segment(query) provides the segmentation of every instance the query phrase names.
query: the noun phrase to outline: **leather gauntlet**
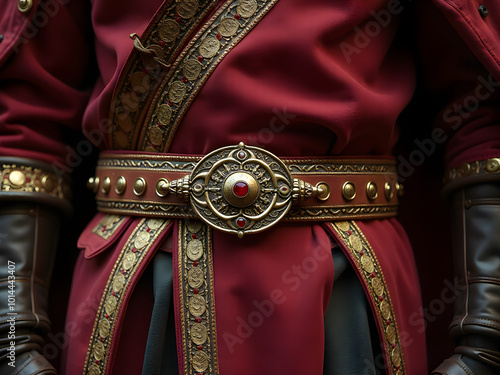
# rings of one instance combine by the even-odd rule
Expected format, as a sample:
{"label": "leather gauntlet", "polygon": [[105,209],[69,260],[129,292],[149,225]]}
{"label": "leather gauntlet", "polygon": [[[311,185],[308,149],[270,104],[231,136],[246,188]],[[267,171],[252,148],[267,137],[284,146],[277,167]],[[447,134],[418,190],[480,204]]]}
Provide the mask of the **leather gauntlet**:
{"label": "leather gauntlet", "polygon": [[53,172],[49,166],[33,160],[17,158],[0,158],[0,375],[13,374],[31,375],[36,374],[56,374],[55,370],[41,354],[44,335],[50,331],[50,322],[48,316],[48,290],[58,238],[61,210],[69,209],[68,195],[69,191],[67,183]]}
{"label": "leather gauntlet", "polygon": [[450,328],[450,334],[456,344],[455,354],[438,367],[432,374],[455,375],[489,375],[500,374],[500,182],[483,182],[461,188],[452,194],[453,246],[454,269],[458,280],[460,293],[454,307],[454,315]]}
{"label": "leather gauntlet", "polygon": [[26,204],[3,204],[0,209],[0,259],[0,375],[9,374],[55,374],[53,367],[40,355],[43,343],[43,336],[50,331],[50,323],[47,312],[48,289],[57,239],[59,222],[57,215],[40,205]]}

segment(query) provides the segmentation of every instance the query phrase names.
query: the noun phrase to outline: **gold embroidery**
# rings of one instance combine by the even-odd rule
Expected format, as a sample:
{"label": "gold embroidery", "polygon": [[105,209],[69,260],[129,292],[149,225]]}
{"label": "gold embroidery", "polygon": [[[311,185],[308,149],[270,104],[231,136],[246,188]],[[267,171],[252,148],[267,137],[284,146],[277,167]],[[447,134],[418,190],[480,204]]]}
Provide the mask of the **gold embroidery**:
{"label": "gold embroidery", "polygon": [[[132,126],[132,124],[141,124],[148,107],[149,99],[162,81],[165,74],[163,67],[171,65],[177,57],[200,24],[212,10],[223,3],[216,0],[170,0],[165,3],[151,22],[140,43],[134,44],[143,46],[133,51],[125,67],[112,101],[113,104],[110,111],[110,118],[115,126],[110,134],[111,148],[131,149],[135,148],[134,139],[142,130],[140,126]],[[157,143],[157,147],[161,147],[161,143]]]}
{"label": "gold embroidery", "polygon": [[383,273],[373,250],[359,227],[352,221],[345,221],[343,222],[335,222],[330,224],[349,251],[362,280],[369,291],[372,304],[374,308],[378,322],[384,333],[384,347],[385,355],[390,366],[390,374],[397,375],[405,374],[405,365],[401,348],[401,344],[393,307]]}
{"label": "gold embroidery", "polygon": [[118,215],[109,214],[104,216],[102,220],[92,229],[92,233],[96,234],[104,239],[110,238],[120,227],[124,221],[126,217]]}
{"label": "gold embroidery", "polygon": [[172,111],[170,123],[161,128],[164,135],[164,140],[161,144],[161,148],[147,137],[143,137],[139,140],[138,149],[145,150],[155,150],[159,152],[167,152],[179,124],[198,92],[211,74],[226,55],[240,40],[246,36],[249,32],[275,4],[278,0],[240,0],[225,2],[195,35],[178,59],[174,62],[166,74],[159,88],[156,101],[152,104],[144,121],[145,126],[150,129],[159,123],[163,124],[158,116],[161,107],[166,104],[170,106]]}
{"label": "gold embroidery", "polygon": [[457,168],[449,170],[446,175],[444,179],[444,183],[451,183],[461,179],[466,179],[470,178],[477,179],[477,178],[481,179],[481,177],[488,179],[492,178],[496,179],[500,178],[500,158],[493,158],[489,159],[476,161],[470,163],[466,163]]}
{"label": "gold embroidery", "polygon": [[[124,246],[118,258],[115,263],[104,290],[95,320],[84,367],[84,374],[101,374],[105,372],[109,363],[111,344],[116,327],[117,312],[121,309],[124,299],[135,273],[139,268],[152,246],[154,242],[162,232],[169,222],[168,220],[150,219],[142,219],[134,230]],[[140,248],[135,245],[140,237],[142,241],[149,241]],[[147,233],[147,237],[143,236]]]}
{"label": "gold embroidery", "polygon": [[[217,375],[219,371],[218,364],[216,330],[213,270],[212,247],[211,230],[199,221],[179,221],[178,255],[179,283],[179,294],[181,306],[181,317],[183,352],[183,360],[184,374],[191,375],[202,372],[208,375]],[[189,249],[196,249],[196,256],[192,257]]]}
{"label": "gold embroidery", "polygon": [[0,166],[0,192],[14,192],[37,193],[44,193],[62,199],[70,200],[70,187],[63,179],[52,173],[49,173],[41,169],[30,166],[18,164],[9,164],[5,163]]}

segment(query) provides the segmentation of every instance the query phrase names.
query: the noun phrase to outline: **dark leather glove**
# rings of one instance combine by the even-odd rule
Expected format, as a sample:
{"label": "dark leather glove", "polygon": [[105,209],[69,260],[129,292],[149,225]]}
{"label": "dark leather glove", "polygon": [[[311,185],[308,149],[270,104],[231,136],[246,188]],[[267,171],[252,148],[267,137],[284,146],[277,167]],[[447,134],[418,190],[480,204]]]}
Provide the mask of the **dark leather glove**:
{"label": "dark leather glove", "polygon": [[483,182],[461,188],[452,194],[453,226],[453,252],[455,273],[458,278],[460,293],[454,307],[454,316],[450,328],[450,334],[456,344],[455,354],[440,365],[432,374],[455,375],[500,375],[500,182]]}

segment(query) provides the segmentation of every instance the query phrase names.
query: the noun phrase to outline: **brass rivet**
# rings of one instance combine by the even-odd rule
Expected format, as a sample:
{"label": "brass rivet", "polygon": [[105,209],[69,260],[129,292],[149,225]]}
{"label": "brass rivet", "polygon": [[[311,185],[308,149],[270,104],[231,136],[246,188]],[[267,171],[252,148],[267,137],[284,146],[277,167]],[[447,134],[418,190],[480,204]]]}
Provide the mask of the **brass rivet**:
{"label": "brass rivet", "polygon": [[386,198],[388,201],[392,199],[394,195],[394,192],[392,186],[389,182],[386,182],[385,185],[384,189]]}
{"label": "brass rivet", "polygon": [[10,173],[8,178],[10,183],[16,187],[20,187],[26,183],[26,176],[24,172],[17,170],[15,170]]}
{"label": "brass rivet", "polygon": [[316,198],[322,201],[325,201],[329,199],[330,195],[330,189],[329,185],[325,182],[320,182],[316,184],[315,188],[317,189],[317,193]]}
{"label": "brass rivet", "polygon": [[133,191],[135,195],[139,196],[143,195],[146,190],[146,181],[144,178],[140,177],[135,182],[133,187]]}
{"label": "brass rivet", "polygon": [[100,181],[99,177],[95,177],[94,179],[94,183],[92,191],[95,193],[97,193],[99,187]]}
{"label": "brass rivet", "polygon": [[32,9],[33,5],[33,0],[18,0],[18,10],[23,13],[27,13],[28,12]]}
{"label": "brass rivet", "polygon": [[165,197],[167,194],[168,196],[170,184],[168,180],[164,178],[162,178],[158,180],[156,184],[156,191],[157,195],[161,197]]}
{"label": "brass rivet", "polygon": [[104,182],[103,180],[102,192],[106,194],[109,193],[109,192],[111,188],[111,179],[109,177],[105,177]]}
{"label": "brass rivet", "polygon": [[372,182],[368,182],[366,186],[366,191],[367,197],[371,200],[375,200],[378,196],[378,189],[376,183]]}
{"label": "brass rivet", "polygon": [[87,181],[87,184],[86,185],[89,190],[92,190],[94,185],[94,177],[90,177]]}
{"label": "brass rivet", "polygon": [[342,188],[342,193],[343,197],[347,200],[351,200],[355,198],[356,194],[356,189],[354,183],[348,181],[346,182],[345,182]]}
{"label": "brass rivet", "polygon": [[115,188],[115,192],[119,195],[121,195],[125,192],[126,188],[126,181],[125,177],[121,176],[120,176],[117,181]]}
{"label": "brass rivet", "polygon": [[42,181],[42,187],[48,192],[52,192],[56,187],[57,182],[55,181],[55,177],[51,175],[44,175],[42,178],[41,183]]}
{"label": "brass rivet", "polygon": [[495,158],[487,160],[486,167],[487,172],[492,173],[497,172],[500,168],[500,159],[498,158]]}
{"label": "brass rivet", "polygon": [[397,192],[398,196],[401,197],[403,196],[404,192],[404,186],[402,184],[398,183],[395,184],[395,185]]}
{"label": "brass rivet", "polygon": [[471,165],[468,163],[467,163],[463,165],[459,168],[459,174],[462,176],[468,176],[472,171]]}

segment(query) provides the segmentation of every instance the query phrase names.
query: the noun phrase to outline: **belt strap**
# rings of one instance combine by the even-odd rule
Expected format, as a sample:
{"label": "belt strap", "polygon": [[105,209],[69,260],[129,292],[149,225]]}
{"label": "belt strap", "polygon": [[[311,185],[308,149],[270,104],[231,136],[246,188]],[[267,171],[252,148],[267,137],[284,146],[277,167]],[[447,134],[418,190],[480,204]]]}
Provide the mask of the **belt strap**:
{"label": "belt strap", "polygon": [[100,156],[95,177],[89,179],[88,185],[96,194],[98,210],[102,212],[150,217],[187,218],[199,218],[218,229],[239,234],[259,232],[273,225],[281,219],[291,221],[331,221],[351,219],[369,219],[393,217],[397,214],[398,197],[401,187],[397,182],[395,161],[390,159],[324,158],[279,158],[264,149],[242,144],[224,147],[214,151],[204,157],[168,154],[103,152]]}

